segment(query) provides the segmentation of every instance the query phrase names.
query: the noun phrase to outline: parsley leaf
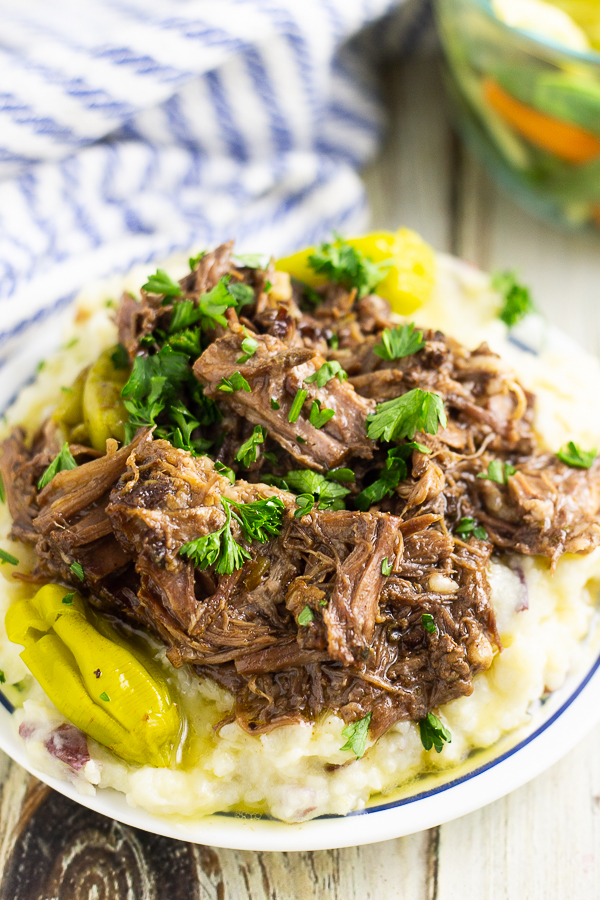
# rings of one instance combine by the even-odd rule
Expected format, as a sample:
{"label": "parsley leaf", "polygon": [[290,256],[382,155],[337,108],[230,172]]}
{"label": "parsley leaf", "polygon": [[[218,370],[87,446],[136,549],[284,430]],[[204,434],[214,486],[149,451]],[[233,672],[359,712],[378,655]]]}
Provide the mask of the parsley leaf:
{"label": "parsley leaf", "polygon": [[226,466],[221,462],[215,459],[214,464],[215,471],[227,478],[231,484],[235,484],[235,475],[234,470]]}
{"label": "parsley leaf", "polygon": [[532,300],[529,289],[518,283],[514,271],[505,271],[494,275],[492,281],[492,287],[502,295],[504,302],[498,316],[509,328],[513,327],[527,315],[536,311],[536,307]]}
{"label": "parsley leaf", "polygon": [[38,482],[38,490],[42,490],[59,472],[77,468],[77,464],[70,451],[68,442],[65,442],[57,455],[44,472]]}
{"label": "parsley leaf", "polygon": [[504,485],[508,483],[508,478],[516,473],[516,468],[507,462],[505,463],[500,460],[496,459],[490,462],[488,466],[487,473],[478,473],[477,478],[492,481],[499,484]]}
{"label": "parsley leaf", "polygon": [[201,326],[204,328],[214,328],[217,323],[227,327],[227,320],[224,316],[224,313],[227,308],[236,304],[231,301],[236,299],[233,295],[229,288],[229,276],[224,276],[219,281],[211,290],[199,297],[197,309],[200,316]]}
{"label": "parsley leaf", "polygon": [[426,751],[431,750],[433,746],[439,754],[442,750],[445,742],[450,743],[452,739],[450,732],[436,716],[429,712],[425,718],[419,721],[419,728],[422,745]]}
{"label": "parsley leaf", "polygon": [[251,558],[250,554],[235,541],[231,532],[231,511],[228,504],[225,508],[227,518],[225,524],[218,530],[193,541],[187,542],[180,547],[179,554],[192,560],[197,568],[204,569],[211,565],[215,564],[215,570],[217,574],[229,574],[242,567],[245,561]]}
{"label": "parsley leaf", "polygon": [[259,425],[255,426],[252,434],[240,447],[235,457],[236,460],[241,462],[244,467],[247,468],[258,459],[259,451],[258,445],[263,443],[266,439],[267,435],[266,429]]}
{"label": "parsley leaf", "polygon": [[342,737],[347,738],[346,743],[339,749],[342,751],[350,751],[354,752],[357,758],[361,758],[365,753],[368,736],[369,725],[372,717],[372,713],[368,713],[365,717],[357,721],[346,726],[342,732]]}
{"label": "parsley leaf", "polygon": [[110,698],[108,694],[106,692],[102,692],[100,695],[100,699],[104,701],[105,702],[110,702]]}
{"label": "parsley leaf", "polygon": [[314,619],[314,614],[309,606],[305,606],[298,616],[297,621],[298,625],[302,626],[306,626],[311,623]]}
{"label": "parsley leaf", "polygon": [[6,563],[13,565],[18,565],[19,561],[15,556],[4,550],[0,548],[0,564],[3,565]]}
{"label": "parsley leaf", "polygon": [[0,668],[0,684],[4,684],[6,681],[5,673]]}
{"label": "parsley leaf", "polygon": [[300,518],[308,513],[313,509],[315,502],[314,497],[308,493],[304,493],[297,496],[295,501],[297,508],[294,513],[294,518]]}
{"label": "parsley leaf", "polygon": [[247,392],[251,392],[251,389],[247,381],[239,372],[235,372],[230,378],[222,378],[218,386],[218,390],[228,393],[233,393],[240,390]]}
{"label": "parsley leaf", "polygon": [[342,485],[328,480],[325,476],[308,469],[303,470],[290,470],[285,477],[285,481],[292,492],[304,495],[313,495],[318,502],[318,509],[344,509],[343,499],[350,491]]}
{"label": "parsley leaf", "polygon": [[129,355],[125,347],[119,342],[111,354],[111,360],[115,369],[121,369],[128,368],[130,364]]}
{"label": "parsley leaf", "polygon": [[388,557],[386,557],[382,560],[381,567],[381,571],[383,575],[387,577],[391,574],[393,567],[393,562],[389,561]]}
{"label": "parsley leaf", "polygon": [[62,603],[65,605],[72,605],[74,596],[74,592],[70,592],[72,593],[67,593],[62,599]]}
{"label": "parsley leaf", "polygon": [[244,329],[245,338],[242,340],[241,347],[243,355],[235,361],[239,364],[247,362],[248,359],[255,354],[259,346],[258,342],[251,336],[247,332],[245,328]]}
{"label": "parsley leaf", "polygon": [[291,407],[288,414],[288,421],[291,423],[295,423],[299,417],[303,405],[308,395],[308,391],[302,389],[298,389],[295,396]]}
{"label": "parsley leaf", "polygon": [[423,613],[421,619],[422,624],[425,629],[428,633],[433,634],[437,633],[437,627],[435,623],[434,619],[432,615],[428,613]]}
{"label": "parsley leaf", "polygon": [[590,469],[597,455],[597,449],[585,451],[572,441],[570,441],[558,451],[556,455],[559,460],[569,466],[577,468]]}
{"label": "parsley leaf", "polygon": [[285,506],[282,500],[278,497],[269,497],[246,503],[240,503],[223,497],[221,501],[232,506],[232,515],[238,522],[248,542],[255,540],[261,543],[267,543],[271,537],[279,535],[281,531],[283,514]]}
{"label": "parsley leaf", "polygon": [[280,405],[278,401],[271,397],[270,400],[270,405],[273,410],[277,410],[280,409]]}
{"label": "parsley leaf", "polygon": [[80,562],[75,562],[70,565],[70,570],[79,580],[84,581],[85,579],[85,575],[83,567]]}
{"label": "parsley leaf", "polygon": [[319,429],[325,425],[335,414],[335,410],[327,408],[321,409],[319,402],[315,400],[312,405],[309,420],[310,424]]}
{"label": "parsley leaf", "polygon": [[266,268],[265,261],[265,254],[255,253],[250,253],[246,254],[233,254],[233,257],[240,266],[255,269],[262,269]]}
{"label": "parsley leaf", "polygon": [[411,441],[417,431],[424,431],[430,434],[437,434],[439,423],[445,428],[447,419],[442,398],[436,393],[421,390],[417,388],[409,391],[398,398],[379,404],[374,413],[367,417],[368,431],[368,438],[389,441],[407,438]]}
{"label": "parsley leaf", "polygon": [[254,304],[255,296],[253,288],[249,285],[242,283],[235,282],[228,285],[228,291],[236,303],[229,305],[235,305],[238,314],[244,305]]}
{"label": "parsley leaf", "polygon": [[1,474],[0,476],[0,502],[5,503],[6,501],[6,496],[4,484]]}
{"label": "parsley leaf", "polygon": [[486,530],[482,526],[478,526],[473,518],[467,517],[462,517],[455,529],[456,533],[464,537],[466,537],[472,534],[477,538],[481,540],[486,540],[488,536]]}
{"label": "parsley leaf", "polygon": [[414,354],[424,347],[425,343],[422,339],[423,335],[423,331],[415,331],[414,322],[390,329],[384,329],[381,336],[381,343],[377,344],[373,347],[373,352],[383,359],[388,361],[405,357]]}
{"label": "parsley leaf", "polygon": [[149,276],[148,281],[142,286],[142,290],[155,294],[163,295],[167,297],[181,296],[181,289],[179,285],[171,279],[167,273],[163,269],[158,269],[154,275]]}
{"label": "parsley leaf", "polygon": [[407,476],[407,460],[414,448],[412,443],[389,449],[384,469],[380,471],[379,478],[358,494],[355,499],[355,506],[362,511],[367,511],[371,505],[379,502],[387,496],[391,496],[400,482],[405,480]]}
{"label": "parsley leaf", "polygon": [[189,376],[188,356],[175,352],[170,346],[164,346],[156,355],[148,357],[137,356],[129,379],[121,391],[125,407],[129,414],[129,420],[125,428],[126,441],[130,442],[138,427],[153,427],[156,423],[156,418],[179,391]]}
{"label": "parsley leaf", "polygon": [[201,251],[194,257],[189,257],[189,265],[190,271],[194,271],[194,270],[199,263],[202,258],[206,255],[206,251]]}
{"label": "parsley leaf", "polygon": [[318,388],[324,387],[332,378],[336,376],[340,382],[347,380],[347,374],[338,361],[327,361],[315,372],[304,380],[305,383],[316,383]]}
{"label": "parsley leaf", "polygon": [[336,284],[340,284],[349,289],[356,288],[359,299],[370,293],[383,279],[393,262],[392,258],[379,262],[374,262],[358,250],[338,237],[333,243],[323,243],[308,259],[308,265],[318,274],[323,275]]}
{"label": "parsley leaf", "polygon": [[339,469],[330,470],[327,474],[327,479],[331,481],[344,482],[355,482],[355,476],[352,470],[348,468],[337,468]]}

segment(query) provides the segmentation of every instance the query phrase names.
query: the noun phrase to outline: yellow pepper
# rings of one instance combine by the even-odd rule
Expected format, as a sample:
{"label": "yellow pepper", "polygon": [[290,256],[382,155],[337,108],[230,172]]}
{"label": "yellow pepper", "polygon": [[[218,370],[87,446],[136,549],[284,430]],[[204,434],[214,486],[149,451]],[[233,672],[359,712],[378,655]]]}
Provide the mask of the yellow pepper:
{"label": "yellow pepper", "polygon": [[124,438],[124,424],[128,418],[121,396],[121,391],[129,377],[129,367],[116,368],[112,359],[116,347],[111,347],[102,353],[87,374],[83,391],[83,419],[92,446],[101,453],[106,452],[106,440],[111,437],[123,442]]}
{"label": "yellow pepper", "polygon": [[[372,232],[360,237],[349,238],[345,241],[375,262],[391,260],[392,264],[376,289],[377,293],[389,301],[393,311],[402,315],[410,314],[430,298],[435,282],[435,256],[433,251],[416,232],[404,227],[395,232],[389,231]],[[326,277],[317,274],[309,265],[309,257],[316,251],[313,246],[276,261],[275,266],[276,270],[288,272],[292,277],[313,287],[318,287],[326,282]]]}
{"label": "yellow pepper", "polygon": [[72,429],[82,423],[83,419],[83,399],[84,387],[89,368],[86,368],[80,372],[70,388],[65,389],[61,400],[53,412],[52,417],[55,422],[63,427],[67,433],[67,437],[70,439]]}
{"label": "yellow pepper", "polygon": [[58,584],[47,584],[30,600],[19,600],[10,607],[6,615],[6,628],[9,639],[26,647],[20,656],[54,705],[76,726],[128,762],[141,765],[169,766],[181,726],[180,717],[158,665],[144,658],[104,620],[99,618],[95,627],[80,595]]}

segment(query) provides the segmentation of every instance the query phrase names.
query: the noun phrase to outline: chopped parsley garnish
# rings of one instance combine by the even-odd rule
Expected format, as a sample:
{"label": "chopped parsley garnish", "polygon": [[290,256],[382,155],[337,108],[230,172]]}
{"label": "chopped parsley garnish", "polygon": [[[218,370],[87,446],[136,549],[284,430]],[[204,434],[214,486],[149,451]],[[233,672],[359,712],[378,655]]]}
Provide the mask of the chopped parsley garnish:
{"label": "chopped parsley garnish", "polygon": [[409,391],[398,398],[379,404],[374,413],[367,417],[368,428],[367,433],[369,438],[390,441],[405,438],[412,440],[416,432],[423,431],[430,434],[437,434],[439,425],[446,426],[447,419],[442,398],[436,393],[422,390],[417,388]]}
{"label": "chopped parsley garnish", "polygon": [[127,443],[131,441],[137,429],[141,427],[154,427],[158,416],[174,398],[189,377],[190,373],[187,355],[173,351],[172,347],[166,346],[153,356],[137,356],[129,379],[121,391],[125,407],[130,415],[125,430]]}
{"label": "chopped parsley garnish", "polygon": [[339,749],[342,751],[353,751],[357,758],[361,758],[365,754],[368,736],[369,725],[372,717],[372,713],[368,713],[365,717],[353,723],[347,725],[342,731],[342,737],[346,738],[346,743]]}
{"label": "chopped parsley garnish", "polygon": [[335,410],[327,408],[321,409],[319,402],[315,400],[312,405],[309,420],[310,424],[319,429],[325,425],[335,414]]}
{"label": "chopped parsley garnish", "polygon": [[384,329],[381,336],[381,343],[377,344],[373,347],[373,352],[384,360],[390,361],[394,359],[404,358],[417,352],[425,346],[425,342],[422,339],[423,335],[423,331],[415,331],[414,322],[390,329]]}
{"label": "chopped parsley garnish", "polygon": [[259,451],[258,445],[265,442],[267,435],[266,430],[258,424],[254,429],[252,434],[240,447],[235,457],[236,460],[241,462],[244,467],[247,468],[258,459]]}
{"label": "chopped parsley garnish", "polygon": [[266,268],[265,264],[265,254],[255,253],[250,253],[246,254],[233,254],[233,257],[239,266],[248,268],[259,269]]}
{"label": "chopped parsley garnish", "polygon": [[270,405],[273,410],[277,410],[280,409],[280,404],[274,398],[270,398]]}
{"label": "chopped parsley garnish", "polygon": [[347,374],[338,361],[327,361],[315,372],[304,380],[305,383],[315,383],[318,388],[324,387],[332,378],[337,377],[340,382],[347,380]]}
{"label": "chopped parsley garnish", "polygon": [[6,683],[6,679],[4,671],[0,669],[0,684],[2,684]]}
{"label": "chopped parsley garnish", "polygon": [[2,477],[0,474],[0,502],[4,503],[6,502],[6,498],[5,489]]}
{"label": "chopped parsley garnish", "polygon": [[295,423],[299,417],[301,411],[304,403],[308,395],[308,391],[302,389],[298,389],[295,396],[291,407],[288,414],[288,421],[291,423]]}
{"label": "chopped parsley garnish", "polygon": [[225,477],[229,480],[231,484],[235,484],[235,474],[233,470],[225,465],[221,462],[215,459],[214,467],[217,472]]}
{"label": "chopped parsley garnish", "polygon": [[68,442],[65,442],[57,455],[44,472],[38,482],[38,490],[42,490],[59,472],[70,470],[77,468],[77,464],[70,451]]}
{"label": "chopped parsley garnish", "polygon": [[19,561],[15,556],[4,550],[0,548],[0,564],[3,565],[6,563],[13,565],[18,565]]}
{"label": "chopped parsley garnish", "polygon": [[356,288],[359,298],[371,293],[384,278],[393,261],[391,257],[381,262],[375,262],[336,235],[336,240],[332,243],[324,243],[308,258],[308,265],[318,274],[324,275],[327,279],[348,289]]}
{"label": "chopped parsley garnish", "polygon": [[317,500],[319,509],[344,509],[343,499],[350,491],[342,485],[328,480],[325,476],[308,469],[302,470],[291,470],[285,476],[285,480],[290,490],[301,495],[311,495]]}
{"label": "chopped parsley garnish", "polygon": [[500,460],[496,459],[490,462],[488,466],[487,473],[478,473],[477,478],[489,480],[505,486],[508,482],[508,478],[515,474],[517,469],[509,463],[505,463]]}
{"label": "chopped parsley garnish", "polygon": [[251,558],[250,554],[234,540],[231,530],[231,508],[227,502],[225,507],[226,521],[220,530],[183,544],[180,549],[180,554],[192,560],[197,568],[204,569],[214,564],[216,573],[227,575],[242,567],[245,561]]}
{"label": "chopped parsley garnish", "polygon": [[307,442],[307,440],[301,436],[297,434],[296,438],[296,442],[300,444],[306,444]]}
{"label": "chopped parsley garnish", "polygon": [[393,562],[388,560],[388,557],[386,557],[382,560],[381,567],[381,571],[383,575],[387,577],[391,574],[393,567]]}
{"label": "chopped parsley garnish", "polygon": [[242,340],[241,347],[243,355],[235,361],[239,364],[247,362],[250,357],[254,355],[259,346],[258,342],[248,334],[245,328],[244,329],[245,338]]}
{"label": "chopped parsley garnish", "polygon": [[310,607],[305,606],[298,616],[297,621],[299,626],[306,626],[310,624],[314,619],[314,614]]}
{"label": "chopped parsley garnish", "polygon": [[423,626],[428,633],[433,634],[437,633],[437,627],[435,623],[434,619],[432,615],[428,613],[423,613],[421,618],[421,622]]}
{"label": "chopped parsley garnish", "polygon": [[348,468],[337,468],[339,469],[330,470],[327,474],[327,479],[331,481],[342,482],[355,482],[355,477],[354,472]]}
{"label": "chopped parsley garnish", "polygon": [[110,702],[110,698],[108,694],[106,692],[102,692],[100,695],[100,699],[104,701],[105,702]]}
{"label": "chopped parsley garnish", "polygon": [[310,512],[313,508],[315,504],[315,500],[312,494],[305,493],[297,496],[295,501],[297,508],[294,513],[294,518],[300,518]]}
{"label": "chopped parsley garnish", "polygon": [[70,565],[70,570],[79,580],[84,581],[85,577],[83,566],[79,562],[75,562]]}
{"label": "chopped parsley garnish", "polygon": [[201,260],[206,254],[206,251],[201,251],[194,257],[189,257],[189,265],[190,271],[194,271],[194,270]]}
{"label": "chopped parsley garnish", "polygon": [[529,289],[517,282],[515,273],[511,271],[506,271],[495,274],[492,280],[492,287],[502,295],[504,302],[498,316],[509,328],[513,327],[527,315],[536,311],[536,307],[532,300]]}
{"label": "chopped parsley garnish", "polygon": [[255,540],[262,543],[268,542],[272,536],[276,536],[281,532],[283,515],[285,508],[283,501],[278,497],[263,498],[247,503],[240,503],[223,497],[222,502],[232,506],[232,515],[238,522],[248,542]]}
{"label": "chopped parsley garnish", "polygon": [[331,349],[335,350],[339,349],[339,337],[337,334],[333,334],[328,340],[328,344]]}
{"label": "chopped parsley garnish", "polygon": [[242,390],[246,392],[251,392],[251,389],[247,381],[239,372],[235,372],[230,378],[223,377],[218,385],[218,390],[228,393],[233,393]]}
{"label": "chopped parsley garnish", "polygon": [[411,443],[392,448],[388,452],[387,460],[377,479],[355,497],[355,506],[362,511],[366,511],[374,504],[379,502],[387,496],[391,496],[400,482],[405,480],[407,476],[407,460],[415,446]]}
{"label": "chopped parsley garnish", "polygon": [[266,293],[270,292],[271,289],[273,285],[272,284],[268,279],[264,284],[264,292]]}
{"label": "chopped parsley garnish", "polygon": [[455,529],[456,533],[464,537],[466,537],[472,534],[477,538],[481,540],[486,540],[488,536],[486,530],[481,526],[477,525],[474,519],[469,517],[462,517]]}
{"label": "chopped parsley garnish", "polygon": [[130,364],[129,355],[125,347],[119,342],[111,354],[111,360],[115,369],[121,369],[128,368]]}
{"label": "chopped parsley garnish", "polygon": [[67,593],[62,599],[62,603],[65,605],[72,605],[74,596],[74,592],[70,592],[72,593]]}
{"label": "chopped parsley garnish", "polygon": [[228,285],[228,292],[234,298],[236,310],[239,313],[243,306],[253,304],[255,300],[254,289],[250,286],[243,283],[233,282]]}
{"label": "chopped parsley garnish", "polygon": [[435,715],[429,712],[425,719],[418,721],[421,740],[424,749],[428,751],[435,747],[438,754],[442,751],[444,743],[450,743],[452,739],[450,732]]}
{"label": "chopped parsley garnish", "polygon": [[148,293],[163,295],[166,297],[175,297],[181,295],[181,289],[178,283],[174,282],[166,272],[162,269],[158,269],[154,275],[149,276],[148,281],[141,288]]}
{"label": "chopped parsley garnish", "polygon": [[570,441],[558,451],[556,455],[559,460],[571,467],[589,469],[592,465],[597,455],[597,449],[585,451],[572,441]]}

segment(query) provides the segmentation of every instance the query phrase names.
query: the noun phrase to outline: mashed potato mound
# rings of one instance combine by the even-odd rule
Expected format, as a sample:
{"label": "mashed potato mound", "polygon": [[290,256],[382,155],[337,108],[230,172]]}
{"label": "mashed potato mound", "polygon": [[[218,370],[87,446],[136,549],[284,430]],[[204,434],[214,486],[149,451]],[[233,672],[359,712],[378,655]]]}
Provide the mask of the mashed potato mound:
{"label": "mashed potato mound", "polygon": [[[158,643],[155,651],[185,710],[189,738],[172,769],[130,766],[90,739],[91,760],[77,776],[44,749],[44,738],[64,719],[51,704],[19,658],[20,648],[8,641],[3,625],[6,608],[19,597],[31,596],[31,586],[14,581],[6,567],[0,568],[0,666],[6,678],[5,692],[18,708],[13,718],[15,728],[27,723],[27,752],[36,769],[74,781],[80,791],[90,794],[97,785],[123,791],[130,803],[163,815],[198,816],[228,810],[270,815],[291,823],[326,814],[344,814],[364,807],[375,796],[407,784],[417,776],[453,768],[475,750],[492,746],[504,735],[528,723],[540,699],[563,684],[580,653],[581,642],[589,633],[600,581],[600,548],[586,556],[562,556],[553,575],[546,560],[518,555],[490,562],[491,598],[503,647],[488,671],[475,676],[473,693],[441,707],[438,712],[453,738],[440,754],[423,749],[415,723],[399,722],[367,750],[365,757],[348,762],[348,752],[341,752],[343,721],[333,713],[316,723],[288,724],[260,737],[247,734],[234,722],[215,732],[213,726],[228,715],[233,697],[209,680],[199,680],[188,667],[172,669]],[[415,317],[419,325],[439,328],[473,348],[484,340],[514,368],[523,384],[537,395],[535,428],[543,446],[554,451],[570,439],[585,447],[600,446],[600,364],[577,348],[566,354],[562,345],[556,350],[544,323],[540,323],[541,353],[526,352],[508,340],[507,329],[497,317],[498,299],[486,275],[452,258],[439,255],[436,295]],[[147,273],[138,268],[127,277],[96,285],[78,297],[76,315],[62,350],[46,361],[35,381],[24,389],[7,413],[7,428],[19,422],[34,429],[59,401],[61,386],[69,385],[81,369],[117,340],[110,297],[118,297],[124,288],[135,291]],[[0,545],[19,557],[22,571],[34,564],[31,548],[1,540]],[[5,505],[0,508],[0,535],[10,531],[10,517]],[[174,277],[185,272],[181,259],[168,266]]]}

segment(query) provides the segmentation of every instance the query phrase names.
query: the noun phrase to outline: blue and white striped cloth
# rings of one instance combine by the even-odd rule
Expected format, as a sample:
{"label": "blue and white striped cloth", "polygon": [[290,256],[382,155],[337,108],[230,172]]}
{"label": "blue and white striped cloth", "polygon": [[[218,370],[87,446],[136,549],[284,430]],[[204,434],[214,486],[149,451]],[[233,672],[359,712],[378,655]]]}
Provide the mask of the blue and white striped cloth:
{"label": "blue and white striped cloth", "polygon": [[[392,12],[403,0],[52,0],[0,0],[0,360],[15,342],[66,305],[85,281],[165,256],[176,250],[211,245],[233,236],[241,249],[280,252],[325,237],[333,228],[354,229],[364,226],[365,202],[357,171],[375,150],[381,127],[381,114],[359,42],[349,40],[364,27]],[[406,12],[404,33],[413,35],[423,16],[422,7]]]}

